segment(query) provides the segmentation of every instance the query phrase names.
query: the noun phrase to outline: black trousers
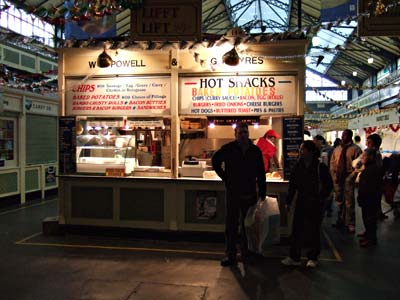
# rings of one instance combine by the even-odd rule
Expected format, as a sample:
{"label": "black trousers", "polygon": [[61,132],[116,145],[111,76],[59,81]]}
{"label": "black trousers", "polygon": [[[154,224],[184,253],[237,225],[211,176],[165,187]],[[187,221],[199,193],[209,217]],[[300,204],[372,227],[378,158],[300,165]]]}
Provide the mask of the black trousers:
{"label": "black trousers", "polygon": [[243,196],[237,194],[237,193],[226,191],[226,211],[225,226],[226,248],[226,253],[228,257],[232,259],[236,259],[237,248],[237,244],[240,243],[240,245],[242,256],[246,256],[248,253],[248,248],[247,239],[244,227],[244,220],[246,216],[247,212],[249,208],[257,203],[257,195]]}
{"label": "black trousers", "polygon": [[365,237],[366,239],[371,241],[376,242],[377,238],[377,213],[379,211],[380,203],[379,201],[372,201],[369,203],[364,203],[361,208],[362,208],[362,217],[365,229]]}
{"label": "black trousers", "polygon": [[290,245],[290,251],[289,256],[294,260],[298,261],[301,257],[301,252],[303,248],[308,249],[307,256],[308,260],[317,260],[321,250],[320,242],[320,234],[322,219],[322,210],[321,205],[317,203],[313,206],[307,208],[300,204],[301,205],[296,205],[294,216]]}

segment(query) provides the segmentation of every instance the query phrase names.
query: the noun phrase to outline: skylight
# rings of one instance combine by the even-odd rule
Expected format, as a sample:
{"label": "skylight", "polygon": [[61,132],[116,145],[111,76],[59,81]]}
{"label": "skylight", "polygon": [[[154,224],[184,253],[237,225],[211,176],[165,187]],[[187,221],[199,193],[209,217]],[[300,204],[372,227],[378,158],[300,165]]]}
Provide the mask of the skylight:
{"label": "skylight", "polygon": [[234,0],[230,0],[234,25],[247,29],[247,31],[251,33],[260,33],[265,32],[267,33],[282,32],[286,31],[288,27],[289,11],[289,0],[274,1],[256,0],[252,1]]}
{"label": "skylight", "polygon": [[[337,53],[335,49],[336,46],[342,46],[355,29],[357,25],[356,21],[352,21],[349,25],[344,24],[339,27],[334,27],[330,30],[324,29],[320,29],[316,35],[319,39],[319,43],[317,46],[315,43],[315,39],[313,39],[313,46],[309,51],[308,56],[311,62],[308,66],[309,68],[318,72],[325,75],[325,72],[330,65],[334,59]],[[321,60],[321,57],[323,57],[319,64],[317,67],[318,60]]]}

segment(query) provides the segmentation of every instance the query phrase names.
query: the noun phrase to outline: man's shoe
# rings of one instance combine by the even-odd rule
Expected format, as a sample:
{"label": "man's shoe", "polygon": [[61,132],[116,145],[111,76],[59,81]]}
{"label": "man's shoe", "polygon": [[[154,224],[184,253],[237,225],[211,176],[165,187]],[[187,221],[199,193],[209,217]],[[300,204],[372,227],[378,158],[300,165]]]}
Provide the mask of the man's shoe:
{"label": "man's shoe", "polygon": [[318,264],[318,261],[314,260],[308,260],[306,266],[308,268],[316,268]]}
{"label": "man's shoe", "polygon": [[350,233],[355,233],[355,226],[353,225],[348,225],[347,227],[347,231]]}
{"label": "man's shoe", "polygon": [[289,257],[285,257],[287,258],[284,258],[281,262],[283,265],[288,266],[301,266],[301,261],[296,261]]}
{"label": "man's shoe", "polygon": [[220,261],[221,266],[225,267],[229,266],[233,266],[237,265],[237,260],[229,257],[224,257],[221,261],[221,263]]}

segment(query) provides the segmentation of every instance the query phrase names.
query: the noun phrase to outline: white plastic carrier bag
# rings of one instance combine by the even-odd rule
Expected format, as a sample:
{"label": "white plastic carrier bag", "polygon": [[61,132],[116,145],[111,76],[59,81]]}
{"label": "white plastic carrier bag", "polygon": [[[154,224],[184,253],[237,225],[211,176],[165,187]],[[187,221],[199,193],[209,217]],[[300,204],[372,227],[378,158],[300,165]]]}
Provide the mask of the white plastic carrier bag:
{"label": "white plastic carrier bag", "polygon": [[246,234],[248,242],[248,248],[251,252],[262,254],[263,248],[270,245],[280,243],[280,214],[278,202],[276,198],[267,196],[264,201],[259,201],[248,210],[246,217],[244,221],[245,225]]}

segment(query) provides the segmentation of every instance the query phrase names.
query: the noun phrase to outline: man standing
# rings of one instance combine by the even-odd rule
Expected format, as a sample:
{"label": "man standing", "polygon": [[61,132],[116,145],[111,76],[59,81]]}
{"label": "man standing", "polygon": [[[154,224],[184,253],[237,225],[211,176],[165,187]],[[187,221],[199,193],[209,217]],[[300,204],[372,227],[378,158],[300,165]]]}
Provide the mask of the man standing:
{"label": "man standing", "polygon": [[239,240],[238,230],[240,225],[241,230],[240,235],[240,242],[242,258],[245,259],[248,254],[247,241],[244,228],[244,219],[249,208],[256,203],[258,198],[264,200],[266,195],[266,181],[265,172],[261,150],[249,140],[249,136],[248,125],[244,123],[238,123],[235,129],[235,140],[222,146],[214,155],[212,159],[213,168],[221,179],[224,181],[226,193],[226,215],[225,224],[226,246],[226,256],[221,261],[221,266],[227,266],[236,265],[237,261],[236,257],[237,251],[236,245]]}
{"label": "man standing", "polygon": [[354,197],[355,173],[353,172],[352,161],[358,157],[362,152],[360,148],[352,142],[353,132],[349,129],[345,129],[342,134],[342,141],[340,145],[334,149],[330,163],[330,169],[334,183],[335,199],[338,206],[338,216],[336,224],[333,226],[340,227],[345,225],[350,233],[355,233],[355,201]]}
{"label": "man standing", "polygon": [[357,136],[354,137],[354,141],[357,146],[359,146],[362,151],[364,151],[366,148],[366,146],[361,143],[361,137],[357,135]]}

